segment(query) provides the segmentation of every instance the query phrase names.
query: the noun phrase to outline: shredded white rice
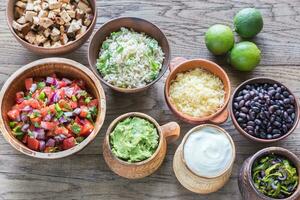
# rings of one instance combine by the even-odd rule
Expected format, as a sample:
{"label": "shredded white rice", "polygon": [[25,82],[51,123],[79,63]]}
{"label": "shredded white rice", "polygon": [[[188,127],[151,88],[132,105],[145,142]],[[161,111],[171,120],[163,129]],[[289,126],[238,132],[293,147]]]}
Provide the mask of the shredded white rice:
{"label": "shredded white rice", "polygon": [[97,67],[104,79],[109,83],[118,87],[127,88],[138,88],[146,85],[156,79],[162,67],[164,56],[161,48],[156,40],[142,33],[135,32],[126,28],[121,28],[121,30],[117,32],[113,32],[103,43],[100,52]]}

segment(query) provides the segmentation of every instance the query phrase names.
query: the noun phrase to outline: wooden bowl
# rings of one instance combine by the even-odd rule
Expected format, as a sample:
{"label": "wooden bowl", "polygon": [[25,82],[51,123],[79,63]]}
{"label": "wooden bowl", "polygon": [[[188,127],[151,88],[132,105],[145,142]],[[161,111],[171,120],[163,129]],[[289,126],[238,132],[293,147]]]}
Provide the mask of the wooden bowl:
{"label": "wooden bowl", "polygon": [[[294,165],[297,168],[298,176],[300,172],[300,161],[298,157],[294,154],[286,149],[279,147],[270,147],[261,150],[256,153],[245,161],[240,171],[238,181],[239,189],[244,200],[276,200],[273,198],[271,198],[264,195],[255,188],[254,183],[252,179],[252,167],[254,162],[261,157],[272,153],[288,158]],[[290,197],[282,199],[283,200],[299,200],[300,198],[300,178],[299,176],[298,186],[296,190]]]}
{"label": "wooden bowl", "polygon": [[[81,64],[71,60],[62,58],[47,58],[45,59],[37,60],[21,68],[11,75],[5,83],[0,93],[0,110],[1,114],[0,121],[0,129],[5,139],[16,149],[22,153],[36,158],[53,159],[65,157],[73,154],[81,150],[91,142],[97,135],[104,121],[106,109],[106,104],[104,91],[99,81],[89,69]],[[9,126],[7,113],[15,103],[14,101],[16,92],[25,90],[25,86],[24,82],[26,78],[35,77],[43,77],[51,75],[51,74],[56,73],[60,77],[65,77],[71,79],[81,79],[86,83],[87,91],[93,96],[99,100],[98,107],[98,114],[95,122],[95,126],[93,131],[84,141],[70,149],[55,153],[47,153],[37,152],[30,149],[12,135],[13,134]]]}
{"label": "wooden bowl", "polygon": [[[300,108],[299,103],[295,95],[292,93],[290,89],[283,84],[273,79],[269,78],[261,77],[256,77],[258,78],[253,78],[246,81],[242,83],[237,87],[233,93],[229,106],[230,110],[230,115],[233,123],[235,127],[242,135],[251,140],[256,142],[265,143],[269,143],[278,141],[283,139],[290,135],[297,127],[297,126],[299,122],[300,114]],[[255,137],[249,134],[241,128],[236,119],[233,112],[233,100],[241,89],[246,85],[249,84],[253,84],[256,83],[266,83],[282,85],[287,88],[287,90],[290,94],[294,96],[295,100],[295,106],[296,116],[293,127],[284,135],[278,138],[272,139],[263,139]]]}
{"label": "wooden bowl", "polygon": [[[123,17],[121,18],[117,18],[110,21],[106,23],[95,32],[90,41],[88,49],[88,56],[89,64],[92,69],[98,78],[105,84],[114,90],[119,92],[128,93],[134,93],[146,90],[148,88],[160,79],[166,71],[169,64],[170,58],[170,50],[168,41],[166,37],[160,28],[150,22],[143,19],[131,17]],[[123,27],[131,29],[137,32],[141,32],[157,40],[165,56],[162,67],[158,76],[155,80],[143,87],[137,88],[121,88],[113,85],[107,82],[103,79],[96,66],[102,44],[111,33],[119,30]]]}
{"label": "wooden bowl", "polygon": [[[231,175],[236,153],[234,143],[230,135],[223,129],[218,126],[211,124],[204,124],[195,127],[188,132],[183,139],[181,143],[177,149],[174,156],[173,163],[173,168],[176,176],[179,182],[187,189],[195,193],[203,194],[207,194],[215,192],[221,188],[226,184],[229,179]],[[225,169],[223,171],[219,176],[212,177],[208,177],[200,176],[196,174],[191,170],[189,168],[185,161],[184,156],[183,149],[186,141],[190,134],[202,128],[208,126],[219,129],[229,139],[232,146],[233,150],[232,160],[229,166]]]}
{"label": "wooden bowl", "polygon": [[94,29],[96,23],[97,17],[97,13],[96,0],[89,0],[94,16],[92,22],[85,33],[80,37],[74,41],[68,44],[61,46],[62,47],[49,48],[38,46],[31,44],[26,41],[18,36],[12,26],[12,23],[14,19],[14,7],[15,3],[19,0],[10,0],[8,1],[7,2],[6,13],[7,23],[11,32],[20,44],[27,49],[32,52],[36,54],[47,56],[60,55],[72,52],[74,51],[83,45],[88,39],[92,33]]}
{"label": "wooden bowl", "polygon": [[[162,163],[166,154],[167,144],[177,140],[180,134],[180,126],[175,122],[170,122],[162,126],[159,125],[156,120],[149,116],[145,114],[136,112],[130,112],[132,113],[127,113],[120,116],[113,121],[110,125],[107,131],[103,144],[103,155],[106,162],[109,167],[112,171],[120,176],[130,179],[137,179],[145,177],[150,175],[158,169]],[[136,117],[144,118],[155,125],[158,131],[159,137],[159,143],[157,149],[153,155],[149,158],[143,161],[132,163],[127,162],[118,158],[112,153],[110,144],[109,139],[111,133],[119,122],[129,117]]]}
{"label": "wooden bowl", "polygon": [[[202,59],[198,59],[188,60],[184,58],[180,57],[176,57],[171,61],[170,68],[170,73],[167,78],[165,84],[165,97],[167,104],[172,112],[178,117],[184,121],[193,124],[202,124],[207,122],[216,124],[220,124],[226,121],[228,117],[229,113],[227,107],[230,98],[231,90],[231,85],[228,76],[224,70],[220,66],[213,62],[208,60]],[[176,77],[178,73],[185,72],[196,68],[201,68],[206,70],[210,72],[219,77],[222,81],[224,85],[225,95],[225,100],[223,105],[218,111],[213,114],[209,116],[203,117],[194,117],[181,112],[172,104],[169,94],[169,90],[171,83]]]}

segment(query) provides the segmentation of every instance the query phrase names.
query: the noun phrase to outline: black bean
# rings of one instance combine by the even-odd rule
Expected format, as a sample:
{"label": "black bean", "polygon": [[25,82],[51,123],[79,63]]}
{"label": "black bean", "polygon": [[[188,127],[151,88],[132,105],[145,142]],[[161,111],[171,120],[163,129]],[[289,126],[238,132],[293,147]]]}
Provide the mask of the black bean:
{"label": "black bean", "polygon": [[278,129],[273,129],[272,132],[273,136],[275,134],[281,134],[281,131]]}
{"label": "black bean", "polygon": [[252,107],[252,109],[255,113],[259,113],[260,111],[261,110],[257,107]]}
{"label": "black bean", "polygon": [[235,103],[233,105],[235,109],[238,109],[239,107],[237,102],[233,102]]}
{"label": "black bean", "polygon": [[241,112],[240,114],[239,112],[239,117],[240,117],[244,119],[248,116],[246,114]]}
{"label": "black bean", "polygon": [[239,122],[244,122],[244,119],[239,117],[237,120]]}
{"label": "black bean", "polygon": [[250,91],[249,93],[252,98],[255,94],[255,92],[254,91]]}
{"label": "black bean", "polygon": [[293,104],[295,103],[295,99],[293,95],[289,95],[290,102]]}
{"label": "black bean", "polygon": [[264,139],[266,138],[266,133],[262,132],[261,134],[260,132],[260,137]]}
{"label": "black bean", "polygon": [[290,114],[294,113],[294,109],[290,108],[291,109],[287,109],[287,113]]}
{"label": "black bean", "polygon": [[251,97],[249,93],[248,93],[244,95],[244,100],[249,100]]}
{"label": "black bean", "polygon": [[244,106],[245,102],[245,100],[241,100],[238,105],[239,107],[240,108]]}
{"label": "black bean", "polygon": [[256,119],[254,120],[255,124],[260,125],[261,123],[262,122],[258,119]]}
{"label": "black bean", "polygon": [[272,133],[272,127],[270,127],[272,126],[268,127],[267,131],[268,133]]}
{"label": "black bean", "polygon": [[291,117],[294,121],[295,117],[295,113],[292,113],[291,116]]}
{"label": "black bean", "polygon": [[248,113],[249,111],[249,109],[245,107],[242,107],[240,110],[245,113]]}
{"label": "black bean", "polygon": [[252,121],[248,121],[247,124],[249,126],[254,126],[256,124]]}
{"label": "black bean", "polygon": [[267,138],[270,139],[272,139],[272,135],[271,134],[267,134]]}
{"label": "black bean", "polygon": [[247,126],[246,128],[249,130],[253,131],[254,130],[253,126]]}
{"label": "black bean", "polygon": [[268,90],[268,95],[271,96],[273,96],[276,92],[274,89],[269,91]]}
{"label": "black bean", "polygon": [[250,102],[252,101],[249,100],[245,102],[245,106],[249,107],[250,106]]}
{"label": "black bean", "polygon": [[274,113],[276,110],[275,106],[274,105],[269,107],[269,111],[270,113]]}
{"label": "black bean", "polygon": [[289,97],[289,95],[290,95],[288,91],[285,91],[282,93],[284,97]]}
{"label": "black bean", "polygon": [[280,122],[276,121],[272,124],[277,127],[281,127],[282,125]]}
{"label": "black bean", "polygon": [[281,134],[275,134],[272,136],[274,139],[277,138],[281,137]]}
{"label": "black bean", "polygon": [[290,104],[291,102],[289,98],[287,98],[283,100],[283,103],[286,104]]}
{"label": "black bean", "polygon": [[275,99],[277,99],[277,100],[281,98],[280,95],[280,93],[276,93],[275,95]]}
{"label": "black bean", "polygon": [[240,102],[243,98],[243,96],[239,96],[235,98],[236,103],[237,102]]}

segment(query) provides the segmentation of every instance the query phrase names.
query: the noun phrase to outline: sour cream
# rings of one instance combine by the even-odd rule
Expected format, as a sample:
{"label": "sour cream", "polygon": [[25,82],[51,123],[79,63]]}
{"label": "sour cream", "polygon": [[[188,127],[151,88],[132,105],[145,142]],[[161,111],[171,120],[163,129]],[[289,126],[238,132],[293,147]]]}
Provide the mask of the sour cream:
{"label": "sour cream", "polygon": [[233,147],[231,143],[229,138],[220,130],[216,128],[212,127],[203,127],[203,128],[196,130],[189,135],[184,145],[183,149],[184,159],[188,168],[196,174],[200,176],[211,177],[215,177],[222,174],[222,173],[231,163],[233,159]]}

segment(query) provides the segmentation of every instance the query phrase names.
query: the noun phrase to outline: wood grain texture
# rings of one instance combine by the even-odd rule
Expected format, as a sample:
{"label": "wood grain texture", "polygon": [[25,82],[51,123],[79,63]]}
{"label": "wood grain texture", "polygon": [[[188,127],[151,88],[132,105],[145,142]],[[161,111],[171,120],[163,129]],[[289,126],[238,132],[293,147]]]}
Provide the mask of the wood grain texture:
{"label": "wood grain texture", "polygon": [[[113,200],[126,199],[160,199],[175,200],[179,199],[190,200],[241,200],[237,184],[237,175],[243,161],[258,150],[267,146],[281,146],[290,150],[300,157],[300,131],[299,127],[291,136],[281,142],[268,145],[257,145],[241,136],[234,128],[230,120],[222,126],[231,134],[236,145],[237,155],[230,181],[219,192],[209,195],[200,195],[194,194],[183,188],[176,179],[172,170],[172,162],[174,153],[182,138],[187,131],[193,127],[175,118],[165,103],[163,91],[166,74],[162,79],[148,90],[138,94],[118,94],[104,86],[107,98],[107,116],[103,127],[94,141],[83,151],[78,154],[62,160],[52,161],[42,161],[22,155],[15,150],[0,135],[0,200],[9,199],[34,199],[38,200],[83,199],[89,200],[98,199],[109,199]],[[266,76],[277,79],[287,85],[299,98],[300,90],[300,0],[226,0],[106,0],[97,0],[98,18],[96,28],[113,18],[121,16],[131,16],[144,18],[158,25],[164,32],[169,40],[173,57],[180,56],[188,58],[205,58],[216,62],[225,69],[231,79],[233,88],[246,79],[258,76]],[[131,181],[119,177],[109,170],[102,157],[102,141],[109,124],[118,116],[129,111],[143,112],[155,118],[161,125],[171,121],[176,121],[180,123],[182,131],[182,136],[176,143],[168,146],[167,157],[159,170],[149,177],[139,180]],[[235,13],[240,9],[254,6],[262,11],[265,24],[262,32],[254,40],[262,51],[262,60],[260,66],[251,73],[239,73],[226,64],[226,59],[212,56],[204,46],[204,33],[209,26],[219,22],[232,26],[232,20]],[[5,0],[0,0],[0,82],[1,86],[10,75],[20,67],[41,57],[28,52],[16,41],[8,30],[5,18]],[[87,57],[87,43],[78,50],[65,56],[88,66]]]}

